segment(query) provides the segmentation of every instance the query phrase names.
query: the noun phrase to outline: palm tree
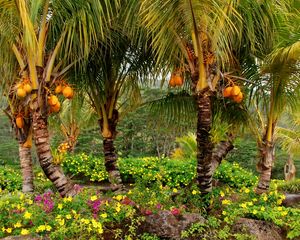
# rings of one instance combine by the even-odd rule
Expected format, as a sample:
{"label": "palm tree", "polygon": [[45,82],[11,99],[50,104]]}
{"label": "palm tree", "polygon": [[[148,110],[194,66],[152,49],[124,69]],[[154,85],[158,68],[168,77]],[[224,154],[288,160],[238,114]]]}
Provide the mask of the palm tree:
{"label": "palm tree", "polygon": [[279,14],[285,14],[289,1],[283,1],[279,3],[270,0],[266,1],[220,1],[216,0],[210,1],[176,0],[177,1],[143,0],[140,7],[142,21],[150,32],[151,40],[151,45],[157,52],[156,58],[160,62],[166,62],[177,69],[181,69],[188,74],[192,83],[192,89],[197,108],[198,115],[196,135],[197,139],[197,178],[200,190],[204,195],[212,190],[212,177],[211,164],[214,146],[211,140],[212,112],[213,98],[221,91],[220,86],[221,72],[233,68],[238,71],[236,59],[240,59],[241,55],[246,56],[251,53],[263,55],[269,50],[268,46],[272,41]]}
{"label": "palm tree", "polygon": [[[22,182],[22,191],[25,193],[34,191],[33,177],[32,160],[31,154],[32,140],[32,120],[28,114],[28,110],[26,113],[24,106],[17,101],[10,95],[11,97],[9,100],[9,105],[4,111],[9,118],[13,129],[15,130],[15,135],[19,143],[19,156],[20,162],[23,181]],[[18,125],[20,124],[18,121],[20,119],[24,120],[20,123],[24,125],[21,129]],[[20,114],[22,111],[24,115],[24,118],[16,114],[16,113]]]}
{"label": "palm tree", "polygon": [[[269,103],[266,108],[267,116],[267,122],[262,139],[259,143],[260,159],[257,165],[258,170],[260,173],[260,179],[257,187],[257,191],[259,194],[268,190],[271,177],[271,171],[275,156],[275,150],[274,146],[275,140],[275,129],[278,121],[285,108],[294,108],[298,102],[300,86],[299,65],[297,61],[300,57],[300,41],[291,44],[286,42],[281,43],[289,46],[277,48],[268,58],[262,68],[262,72],[266,75],[262,76],[268,81],[267,84],[269,95]],[[290,42],[293,39],[289,39]]]}
{"label": "palm tree", "polygon": [[[117,133],[117,125],[121,118],[121,114],[138,106],[141,98],[139,90],[139,85],[143,80],[151,78],[148,69],[151,69],[152,64],[151,57],[151,52],[145,47],[138,47],[138,41],[134,42],[132,35],[130,35],[128,29],[121,27],[124,20],[123,10],[128,8],[127,4],[131,1],[124,1],[120,7],[119,11],[111,22],[109,32],[110,39],[99,46],[96,50],[90,54],[88,63],[84,73],[84,77],[80,77],[86,80],[85,85],[94,110],[99,118],[98,122],[100,127],[100,131],[103,138],[103,147],[106,169],[109,175],[109,180],[113,189],[117,189],[122,188],[122,182],[117,163],[117,156],[114,143]],[[142,30],[137,30],[139,37],[139,41],[144,41]],[[139,26],[133,22],[131,28],[139,28]]]}
{"label": "palm tree", "polygon": [[[73,189],[73,184],[68,180],[59,167],[52,164],[52,157],[50,149],[49,136],[47,125],[48,111],[47,97],[50,93],[56,81],[65,76],[68,71],[75,61],[87,55],[91,45],[95,45],[99,37],[103,36],[106,23],[111,13],[113,3],[101,3],[98,1],[51,1],[47,0],[43,1],[32,1],[18,0],[16,1],[0,0],[0,9],[1,61],[3,61],[3,69],[15,71],[9,66],[14,66],[18,65],[18,70],[20,77],[29,79],[32,89],[32,93],[23,98],[28,104],[32,117],[32,126],[36,149],[40,164],[46,175],[55,185],[62,196],[71,195],[75,193]],[[12,79],[5,79],[3,80],[8,82]]]}
{"label": "palm tree", "polygon": [[289,155],[289,157],[285,165],[284,172],[285,176],[285,180],[288,181],[295,179],[296,169],[294,162],[293,157],[298,156],[299,156],[300,152],[300,147],[299,143],[300,135],[300,130],[299,126],[300,120],[300,114],[299,107],[296,107],[296,108],[289,112],[288,112],[286,121],[283,123],[287,123],[287,126],[283,127],[276,127],[275,133],[276,139],[283,150],[287,152]]}
{"label": "palm tree", "polygon": [[61,134],[64,140],[62,144],[67,144],[67,150],[70,152],[74,152],[79,136],[82,130],[86,130],[94,126],[95,121],[96,117],[96,113],[94,111],[91,107],[86,95],[77,94],[71,101],[67,100],[63,101],[62,106],[62,110],[56,115],[50,118],[49,124],[51,129],[57,133]]}

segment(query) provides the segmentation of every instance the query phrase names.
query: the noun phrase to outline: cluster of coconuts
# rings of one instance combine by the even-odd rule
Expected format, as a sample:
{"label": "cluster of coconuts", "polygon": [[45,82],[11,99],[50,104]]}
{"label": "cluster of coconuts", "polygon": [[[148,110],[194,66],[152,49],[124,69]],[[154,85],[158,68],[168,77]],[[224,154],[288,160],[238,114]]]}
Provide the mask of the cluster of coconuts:
{"label": "cluster of coconuts", "polygon": [[26,97],[27,95],[31,93],[32,89],[32,87],[29,79],[25,79],[21,82],[17,83],[15,87],[16,87],[16,94],[18,98],[22,99]]}
{"label": "cluster of coconuts", "polygon": [[172,74],[170,79],[169,84],[170,87],[174,87],[179,86],[179,87],[183,85],[184,81],[184,80],[180,74]]}
{"label": "cluster of coconuts", "polygon": [[223,97],[225,98],[229,98],[233,100],[233,101],[237,103],[241,103],[243,99],[243,93],[241,91],[240,87],[236,85],[234,85],[232,86],[226,87],[223,91]]}
{"label": "cluster of coconuts", "polygon": [[[62,94],[65,98],[69,99],[73,98],[74,94],[74,92],[72,88],[67,84],[58,84],[55,89],[55,94],[58,94],[56,95]],[[57,96],[53,94],[50,94],[47,101],[49,106],[50,106],[50,111],[56,113],[60,111],[61,105]]]}
{"label": "cluster of coconuts", "polygon": [[67,151],[71,146],[68,144],[70,143],[64,142],[62,143],[58,146],[58,151],[61,153],[63,153]]}

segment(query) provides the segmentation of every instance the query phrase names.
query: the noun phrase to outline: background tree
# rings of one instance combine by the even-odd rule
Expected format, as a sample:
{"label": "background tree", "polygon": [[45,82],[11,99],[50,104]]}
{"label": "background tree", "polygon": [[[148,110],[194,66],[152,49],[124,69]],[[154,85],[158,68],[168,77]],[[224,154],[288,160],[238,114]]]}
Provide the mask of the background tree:
{"label": "background tree", "polygon": [[196,102],[198,115],[197,130],[197,178],[200,190],[204,194],[211,191],[212,186],[211,182],[212,178],[211,164],[214,146],[211,140],[210,132],[212,124],[212,105],[213,97],[222,90],[222,85],[220,85],[221,73],[231,69],[236,69],[236,59],[242,59],[236,55],[246,56],[252,53],[264,54],[270,41],[272,42],[274,31],[269,31],[276,28],[277,14],[283,14],[286,10],[287,0],[279,4],[273,1],[266,1],[262,3],[258,1],[200,1],[154,1],[143,0],[141,4],[141,19],[153,36],[151,40],[152,46],[157,52],[158,61],[165,61],[189,74],[192,84],[193,93]]}
{"label": "background tree", "polygon": [[284,127],[277,127],[275,131],[276,140],[277,140],[279,144],[285,152],[286,151],[289,155],[289,156],[284,167],[284,172],[286,182],[287,181],[293,180],[295,178],[296,174],[296,168],[294,162],[294,157],[299,157],[300,151],[300,146],[299,141],[300,131],[299,127],[300,121],[300,116],[299,107],[297,107],[292,111],[287,113],[288,118],[287,120],[288,126]]}
{"label": "background tree", "polygon": [[[90,53],[88,63],[81,79],[87,88],[87,93],[90,98],[93,108],[99,118],[99,124],[103,141],[103,147],[106,169],[109,174],[109,180],[113,188],[117,188],[121,187],[122,183],[117,163],[117,155],[114,144],[117,133],[116,128],[121,116],[121,112],[127,111],[128,107],[133,108],[137,106],[141,100],[139,89],[139,83],[144,80],[151,78],[150,70],[152,63],[150,49],[139,47],[138,41],[134,42],[134,39],[127,29],[122,26],[124,22],[124,9],[128,8],[127,4],[131,1],[124,1],[120,6],[119,10],[110,23],[109,30],[109,34],[110,38],[106,41],[101,43],[95,51]],[[143,40],[142,36],[143,34],[142,30],[136,30],[139,35],[139,41]],[[139,28],[138,24],[134,24],[131,28]],[[130,17],[133,18],[136,14]]]}
{"label": "background tree", "polygon": [[[29,1],[19,0],[14,2],[5,0],[0,1],[1,35],[1,59],[4,63],[4,70],[14,70],[11,66],[18,64],[19,72],[23,79],[29,79],[32,89],[32,93],[18,96],[28,101],[32,116],[33,136],[34,136],[37,153],[40,164],[46,175],[55,185],[62,196],[74,194],[73,186],[63,173],[60,167],[52,165],[52,157],[50,149],[49,136],[47,125],[47,121],[49,108],[47,101],[47,97],[50,93],[54,83],[60,77],[64,76],[74,62],[70,64],[68,60],[74,61],[87,55],[91,45],[96,44],[99,35],[103,37],[106,24],[106,20],[108,20],[115,2],[107,3],[109,2],[101,3],[97,1]],[[12,79],[3,79],[4,83]]]}

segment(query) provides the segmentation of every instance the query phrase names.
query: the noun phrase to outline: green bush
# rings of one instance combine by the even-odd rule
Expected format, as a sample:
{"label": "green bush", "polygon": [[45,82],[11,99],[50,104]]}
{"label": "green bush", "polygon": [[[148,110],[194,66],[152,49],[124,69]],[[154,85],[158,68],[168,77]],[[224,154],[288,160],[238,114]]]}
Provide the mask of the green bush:
{"label": "green bush", "polygon": [[104,162],[102,158],[97,158],[90,155],[84,154],[86,153],[80,153],[82,154],[70,155],[66,156],[62,164],[62,165],[67,172],[73,175],[83,176],[87,177],[90,181],[97,181],[99,182],[105,180],[108,176],[106,171],[105,170]]}
{"label": "green bush", "polygon": [[225,183],[234,188],[250,187],[256,184],[258,179],[253,173],[248,171],[243,168],[237,163],[230,163],[226,161],[223,161],[222,163],[217,169],[213,177],[219,180],[223,183]]}
{"label": "green bush", "polygon": [[22,189],[22,181],[20,173],[17,170],[7,167],[0,166],[0,189],[4,190],[13,191]]}
{"label": "green bush", "polygon": [[189,184],[196,176],[196,161],[191,159],[179,160],[171,159],[167,158],[147,157],[142,158],[130,158],[120,159],[119,163],[121,174],[126,178],[142,179],[144,181],[151,182],[159,180],[165,185],[172,187],[185,186]]}
{"label": "green bush", "polygon": [[278,183],[278,187],[277,189],[284,192],[293,193],[300,193],[300,179],[298,179],[288,182],[284,182],[286,181]]}
{"label": "green bush", "polygon": [[[164,185],[171,187],[187,186],[196,178],[196,159],[186,159],[182,160],[165,158],[151,157],[146,157],[136,158],[130,157],[132,158],[119,158],[118,162],[122,178],[127,182],[133,180],[141,180],[149,183],[159,181]],[[70,155],[66,157],[63,163],[64,169],[69,173],[76,176],[85,176],[91,181],[102,181],[107,179],[107,174],[105,170],[104,162],[103,158],[97,158],[83,153],[76,155]],[[248,187],[256,184],[257,178],[254,174],[242,168],[236,163],[231,163],[223,161],[215,173],[214,177],[222,182],[227,184],[232,187],[239,188],[246,186]]]}

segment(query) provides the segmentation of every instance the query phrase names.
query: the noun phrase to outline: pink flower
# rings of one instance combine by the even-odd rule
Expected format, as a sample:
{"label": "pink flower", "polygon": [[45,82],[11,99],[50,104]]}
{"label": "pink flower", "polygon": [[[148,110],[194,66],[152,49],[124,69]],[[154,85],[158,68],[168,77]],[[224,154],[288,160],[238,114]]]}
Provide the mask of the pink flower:
{"label": "pink flower", "polygon": [[153,214],[152,211],[147,209],[146,211],[145,209],[145,215],[152,215]]}
{"label": "pink flower", "polygon": [[177,208],[173,208],[172,207],[171,212],[174,216],[180,215],[180,210]]}

